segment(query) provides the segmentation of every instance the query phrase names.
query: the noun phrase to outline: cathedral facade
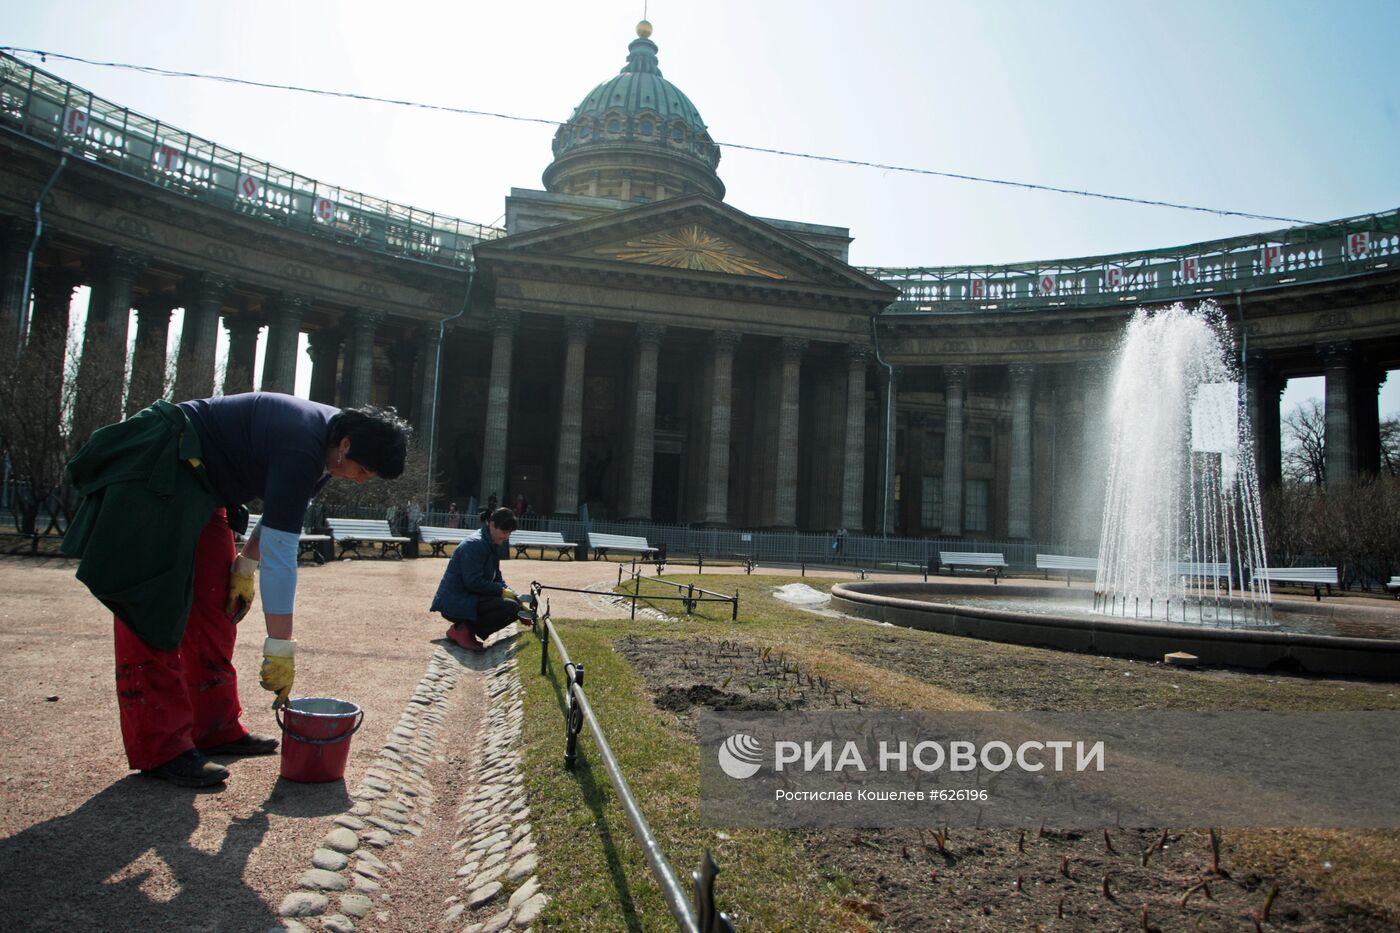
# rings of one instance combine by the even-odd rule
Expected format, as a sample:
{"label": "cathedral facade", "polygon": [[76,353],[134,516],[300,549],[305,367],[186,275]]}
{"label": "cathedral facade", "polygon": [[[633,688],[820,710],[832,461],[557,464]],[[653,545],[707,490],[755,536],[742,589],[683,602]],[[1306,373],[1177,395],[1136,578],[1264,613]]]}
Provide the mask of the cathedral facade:
{"label": "cathedral facade", "polygon": [[[4,247],[0,337],[20,354],[32,335],[63,326],[75,286],[93,289],[82,348],[94,360],[134,347],[121,391],[77,391],[74,431],[111,421],[166,393],[182,398],[251,389],[257,341],[266,347],[261,390],[292,391],[304,333],[314,399],[347,406],[369,402],[396,406],[434,447],[444,502],[525,497],[537,513],[687,525],[904,534],[968,539],[1072,542],[1093,537],[1093,502],[1105,455],[1101,415],[1110,353],[1134,306],[1209,297],[1220,303],[1240,339],[1258,463],[1265,483],[1278,480],[1278,396],[1292,375],[1326,375],[1329,473],[1343,480],[1377,468],[1376,386],[1400,361],[1400,235],[1394,211],[1267,235],[1126,255],[979,268],[865,269],[850,266],[848,229],[750,216],[724,200],[719,151],[692,101],[662,75],[649,25],[641,23],[621,72],[592,89],[556,133],[543,190],[512,189],[504,229],[483,228],[324,185],[153,123],[9,56],[0,61],[0,229]],[[165,354],[173,308],[185,312],[175,359]],[[228,365],[216,372],[218,328],[227,330]],[[44,216],[43,236],[35,238],[35,206]]]}

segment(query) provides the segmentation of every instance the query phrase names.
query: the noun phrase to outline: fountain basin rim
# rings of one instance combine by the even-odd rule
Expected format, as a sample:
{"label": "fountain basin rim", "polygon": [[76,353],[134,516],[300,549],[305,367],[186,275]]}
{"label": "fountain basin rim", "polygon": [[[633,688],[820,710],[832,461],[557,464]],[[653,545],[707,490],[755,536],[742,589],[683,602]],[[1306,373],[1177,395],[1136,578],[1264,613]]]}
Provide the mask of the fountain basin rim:
{"label": "fountain basin rim", "polygon": [[[1186,624],[1109,618],[1093,619],[1023,613],[1007,610],[908,598],[897,594],[913,591],[943,595],[992,593],[990,589],[911,583],[851,582],[832,586],[833,609],[898,625],[996,641],[1136,657],[1160,661],[1167,652],[1185,650],[1198,655],[1205,664],[1262,669],[1287,669],[1294,665],[1309,673],[1343,674],[1391,680],[1400,679],[1400,640],[1292,632],[1273,629],[1219,628]],[[1062,590],[1000,585],[994,595],[1066,600]]]}

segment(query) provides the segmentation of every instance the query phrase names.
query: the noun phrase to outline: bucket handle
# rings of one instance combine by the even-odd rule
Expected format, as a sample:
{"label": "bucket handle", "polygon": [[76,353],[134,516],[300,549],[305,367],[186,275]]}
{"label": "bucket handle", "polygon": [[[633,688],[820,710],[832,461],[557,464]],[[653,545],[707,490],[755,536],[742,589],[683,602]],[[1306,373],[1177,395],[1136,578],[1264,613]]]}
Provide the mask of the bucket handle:
{"label": "bucket handle", "polygon": [[306,744],[319,745],[339,743],[350,739],[363,725],[364,717],[363,709],[358,710],[358,720],[355,725],[350,731],[332,738],[317,738],[302,736],[291,729],[282,719],[282,712],[280,708],[274,711],[274,715],[281,730],[286,736]]}

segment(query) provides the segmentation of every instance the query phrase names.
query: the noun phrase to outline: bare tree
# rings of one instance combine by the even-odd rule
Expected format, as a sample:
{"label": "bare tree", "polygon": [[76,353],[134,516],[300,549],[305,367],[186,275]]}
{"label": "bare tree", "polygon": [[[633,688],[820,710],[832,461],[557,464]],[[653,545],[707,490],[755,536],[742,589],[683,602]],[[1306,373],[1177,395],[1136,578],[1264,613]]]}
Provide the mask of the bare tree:
{"label": "bare tree", "polygon": [[1294,482],[1322,486],[1326,477],[1325,442],[1325,415],[1322,403],[1316,399],[1310,399],[1297,406],[1284,417],[1281,422],[1283,446],[1282,457],[1282,469],[1285,478]]}
{"label": "bare tree", "polygon": [[1381,421],[1379,427],[1380,467],[1380,473],[1385,476],[1400,477],[1400,416],[1392,416]]}
{"label": "bare tree", "polygon": [[[25,348],[17,359],[5,353],[0,360],[0,431],[11,463],[15,522],[20,533],[35,536],[45,531],[41,517],[52,525],[57,515],[71,516],[73,501],[66,484],[65,465],[87,437],[75,437],[72,420],[78,382],[77,335],[70,346],[64,333],[35,326]],[[93,365],[92,388],[97,392],[121,394],[124,371],[119,350],[108,359],[99,358],[108,351],[90,350]]]}

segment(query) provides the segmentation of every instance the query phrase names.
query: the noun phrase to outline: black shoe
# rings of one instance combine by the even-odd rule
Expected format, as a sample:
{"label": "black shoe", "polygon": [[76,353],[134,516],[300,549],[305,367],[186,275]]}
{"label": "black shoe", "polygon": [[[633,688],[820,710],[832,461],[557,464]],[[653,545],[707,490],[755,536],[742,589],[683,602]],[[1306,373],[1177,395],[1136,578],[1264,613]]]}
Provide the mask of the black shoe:
{"label": "black shoe", "polygon": [[205,755],[235,755],[246,756],[265,755],[273,753],[278,748],[278,740],[273,737],[248,733],[239,739],[209,748],[201,749]]}
{"label": "black shoe", "polygon": [[162,779],[181,787],[206,787],[222,783],[228,778],[228,770],[221,765],[210,761],[198,749],[192,748],[156,768],[146,770],[142,773]]}

